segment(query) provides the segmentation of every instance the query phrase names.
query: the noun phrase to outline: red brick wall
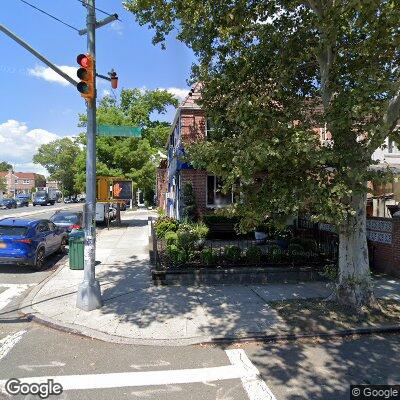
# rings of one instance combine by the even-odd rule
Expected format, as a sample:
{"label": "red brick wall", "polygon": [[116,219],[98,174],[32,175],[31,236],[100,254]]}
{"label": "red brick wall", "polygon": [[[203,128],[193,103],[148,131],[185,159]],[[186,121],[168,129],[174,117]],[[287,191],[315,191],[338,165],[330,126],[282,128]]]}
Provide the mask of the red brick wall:
{"label": "red brick wall", "polygon": [[206,121],[204,112],[201,110],[182,110],[180,118],[181,118],[181,136],[184,144],[188,144],[205,138]]}
{"label": "red brick wall", "polygon": [[166,200],[165,195],[168,190],[167,173],[167,169],[163,168],[158,168],[157,171],[157,206],[161,208],[165,211],[166,211]]}
{"label": "red brick wall", "polygon": [[204,215],[207,210],[206,205],[207,175],[207,171],[199,170],[190,169],[186,170],[181,170],[181,187],[183,188],[184,184],[191,181],[196,196],[196,200],[198,208],[200,215]]}
{"label": "red brick wall", "polygon": [[[392,224],[392,231],[390,232],[392,236],[392,244],[386,244],[370,240],[370,247],[372,250],[372,268],[377,271],[386,273],[400,278],[400,219],[393,218],[395,219],[373,217],[368,220],[383,221],[390,221]],[[379,233],[379,230],[375,231]]]}

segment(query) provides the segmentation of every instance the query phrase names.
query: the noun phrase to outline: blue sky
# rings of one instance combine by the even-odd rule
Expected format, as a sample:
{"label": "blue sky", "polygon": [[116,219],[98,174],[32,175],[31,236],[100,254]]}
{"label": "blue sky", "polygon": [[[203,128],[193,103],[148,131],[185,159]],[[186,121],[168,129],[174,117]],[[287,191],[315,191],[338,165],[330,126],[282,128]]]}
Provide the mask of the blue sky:
{"label": "blue sky", "polygon": [[[0,31],[0,83],[2,98],[0,110],[0,160],[5,160],[15,165],[17,171],[44,171],[32,164],[32,156],[39,145],[63,136],[73,136],[81,131],[77,126],[78,113],[85,113],[85,103],[73,86],[66,84],[37,59]],[[119,74],[119,88],[165,88],[182,96],[188,88],[187,81],[194,58],[191,51],[173,37],[168,38],[166,51],[161,50],[160,46],[153,46],[151,40],[153,32],[145,27],[140,27],[135,21],[133,15],[122,8],[122,0],[96,0],[96,7],[112,13],[116,12],[122,20],[97,30],[97,72],[105,74],[113,67]],[[18,0],[2,0],[2,23],[16,34],[25,40],[57,65],[65,67],[70,74],[74,74],[76,69],[76,56],[80,53],[86,52],[86,37],[79,36],[77,32],[40,13]],[[31,3],[55,15],[59,18],[78,28],[84,27],[86,10],[78,0],[27,0]],[[100,81],[98,85],[98,93],[100,97],[110,89],[108,81]],[[98,12],[97,19],[102,19],[106,16]],[[166,118],[173,119],[173,109]]]}

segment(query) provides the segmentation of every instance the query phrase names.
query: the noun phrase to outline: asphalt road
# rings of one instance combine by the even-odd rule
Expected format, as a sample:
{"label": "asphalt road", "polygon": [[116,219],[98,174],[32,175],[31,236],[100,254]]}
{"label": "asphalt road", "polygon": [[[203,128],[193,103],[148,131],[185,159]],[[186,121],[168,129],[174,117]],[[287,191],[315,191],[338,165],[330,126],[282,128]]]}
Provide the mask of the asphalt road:
{"label": "asphalt road", "polygon": [[44,206],[35,206],[23,207],[14,209],[0,210],[0,219],[9,217],[24,218],[26,217],[31,218],[43,218],[45,219],[51,217],[55,211],[60,210],[65,210],[69,209],[74,210],[83,210],[84,204],[80,203],[72,204],[68,204],[58,203],[54,205]]}
{"label": "asphalt road", "polygon": [[[0,266],[0,388],[9,378],[30,379],[36,382],[52,378],[67,388],[61,395],[49,398],[98,400],[121,399],[185,400],[344,400],[350,399],[349,390],[350,384],[400,384],[400,335],[352,337],[342,340],[285,342],[215,346],[210,345],[179,347],[137,346],[108,343],[54,330],[27,320],[21,314],[20,303],[29,291],[52,272],[60,258],[52,257],[47,260],[48,270],[40,272],[17,266]],[[57,207],[30,207],[31,216],[47,218]],[[14,395],[12,399],[36,399],[40,397],[31,395]],[[9,398],[0,393],[0,398]]]}

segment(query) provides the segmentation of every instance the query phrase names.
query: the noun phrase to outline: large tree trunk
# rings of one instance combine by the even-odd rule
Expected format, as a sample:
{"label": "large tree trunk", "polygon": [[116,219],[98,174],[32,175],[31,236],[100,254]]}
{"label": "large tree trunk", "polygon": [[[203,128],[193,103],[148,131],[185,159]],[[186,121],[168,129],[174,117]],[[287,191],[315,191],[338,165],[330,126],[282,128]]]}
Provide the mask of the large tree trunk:
{"label": "large tree trunk", "polygon": [[338,303],[359,309],[363,306],[372,306],[375,302],[372,283],[370,274],[367,242],[366,233],[366,194],[354,196],[352,200],[352,204],[356,213],[354,216],[350,215],[345,222],[340,225],[339,230],[339,279],[336,292]]}

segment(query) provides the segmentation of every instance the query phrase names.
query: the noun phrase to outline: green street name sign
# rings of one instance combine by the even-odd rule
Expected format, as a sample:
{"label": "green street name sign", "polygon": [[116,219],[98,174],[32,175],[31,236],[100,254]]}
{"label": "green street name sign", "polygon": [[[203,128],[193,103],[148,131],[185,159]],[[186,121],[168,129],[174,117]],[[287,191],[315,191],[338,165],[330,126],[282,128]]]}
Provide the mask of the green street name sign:
{"label": "green street name sign", "polygon": [[136,137],[140,138],[141,136],[141,129],[140,127],[130,126],[125,126],[105,125],[99,124],[97,130],[98,135],[101,136],[106,136],[129,137]]}

